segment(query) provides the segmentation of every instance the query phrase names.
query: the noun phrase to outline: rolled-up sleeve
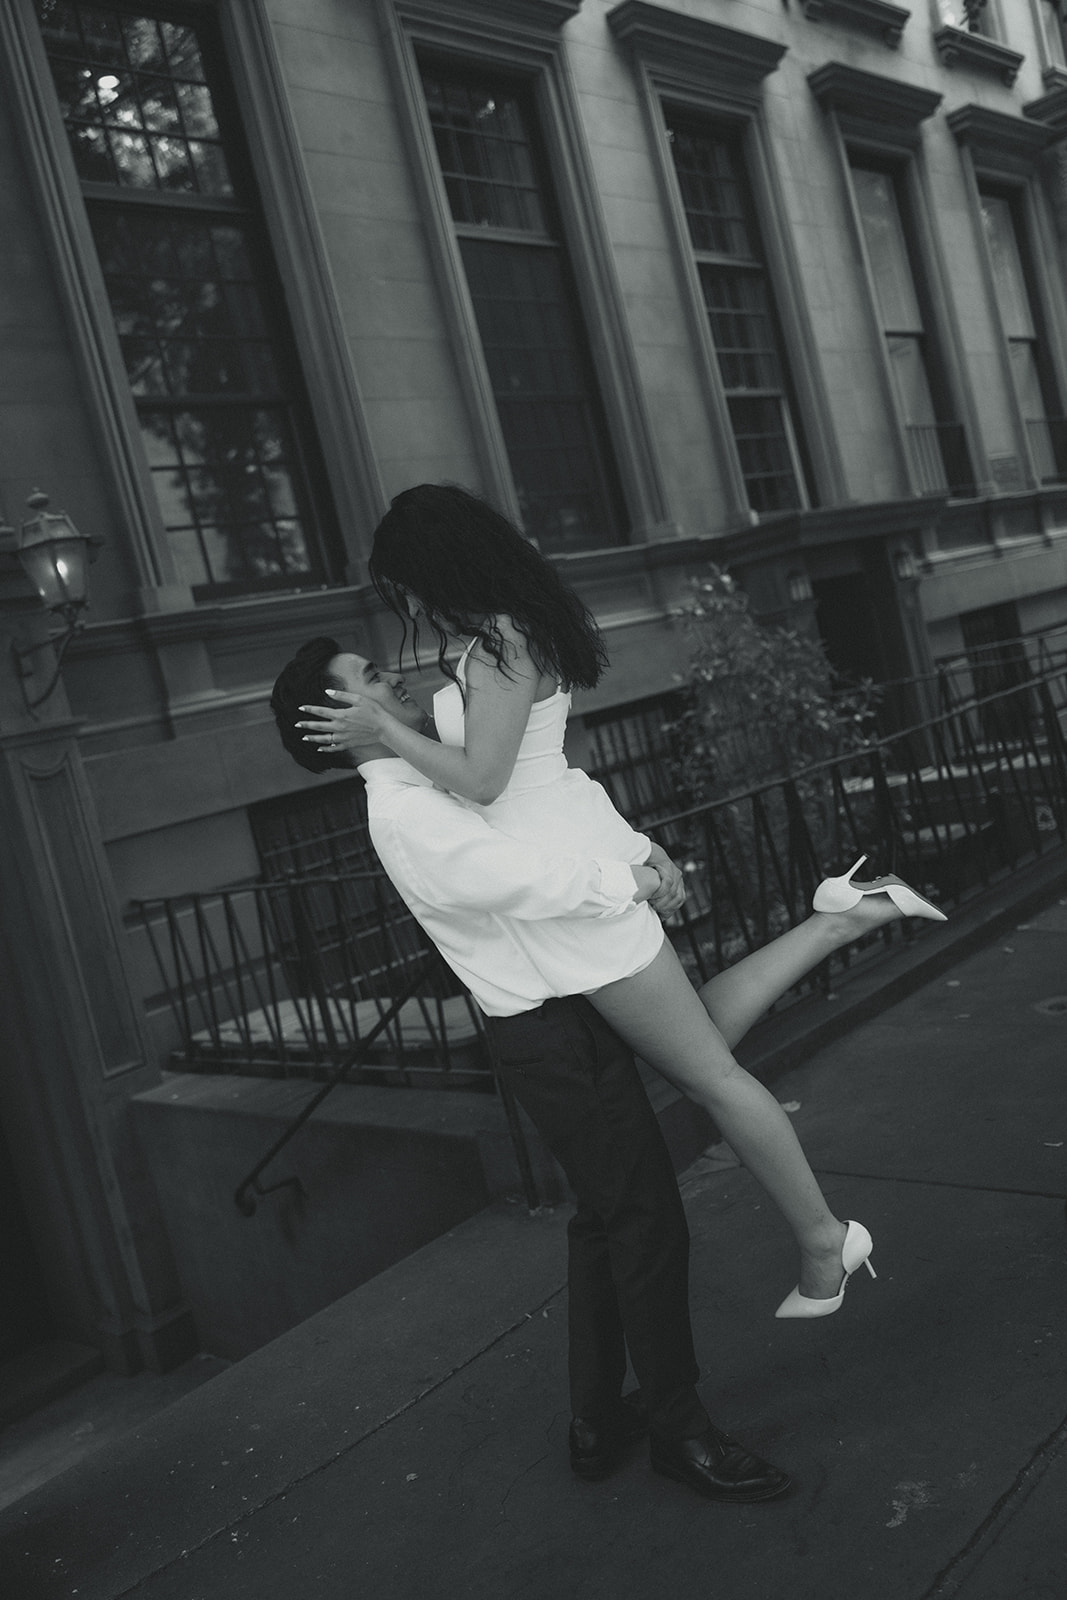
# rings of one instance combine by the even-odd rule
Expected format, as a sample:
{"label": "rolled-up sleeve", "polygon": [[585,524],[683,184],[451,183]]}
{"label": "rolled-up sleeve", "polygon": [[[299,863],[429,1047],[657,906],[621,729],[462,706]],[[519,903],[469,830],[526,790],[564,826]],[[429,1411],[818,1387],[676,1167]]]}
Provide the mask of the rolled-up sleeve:
{"label": "rolled-up sleeve", "polygon": [[430,906],[484,911],[532,921],[561,917],[598,918],[617,916],[633,905],[636,882],[631,865],[622,861],[555,854],[503,834],[447,796],[425,788],[408,789],[393,814],[373,818],[372,838],[387,873],[394,864],[400,875]]}

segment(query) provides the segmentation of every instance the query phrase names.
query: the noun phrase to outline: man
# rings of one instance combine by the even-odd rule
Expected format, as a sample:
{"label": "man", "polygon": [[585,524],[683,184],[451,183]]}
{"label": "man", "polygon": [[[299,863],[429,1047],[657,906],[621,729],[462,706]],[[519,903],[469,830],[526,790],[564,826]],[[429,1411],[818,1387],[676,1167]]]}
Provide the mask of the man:
{"label": "man", "polygon": [[[375,698],[410,726],[425,730],[428,719],[408,694],[401,677],[325,638],[307,643],[281,673],[271,702],[285,748],[312,772],[357,765],[366,783],[371,838],[384,868],[407,905],[484,1012],[502,1073],[568,1176],[578,1204],[569,1227],[569,1367],[573,1417],[569,1437],[572,1468],[584,1479],[602,1478],[618,1464],[628,1443],[651,1431],[651,1465],[710,1499],[743,1502],[771,1498],[788,1488],[789,1477],[714,1428],[699,1398],[688,1306],[688,1230],[670,1158],[629,1049],[583,996],[557,996],[537,960],[539,939],[556,954],[561,933],[576,918],[608,918],[645,899],[666,916],[685,898],[680,874],[660,848],[633,832],[632,860],[591,860],[537,851],[493,829],[476,813],[377,744],[335,756],[304,739],[299,723],[302,705],[322,703],[329,687]],[[642,1396],[621,1396],[628,1352]]]}

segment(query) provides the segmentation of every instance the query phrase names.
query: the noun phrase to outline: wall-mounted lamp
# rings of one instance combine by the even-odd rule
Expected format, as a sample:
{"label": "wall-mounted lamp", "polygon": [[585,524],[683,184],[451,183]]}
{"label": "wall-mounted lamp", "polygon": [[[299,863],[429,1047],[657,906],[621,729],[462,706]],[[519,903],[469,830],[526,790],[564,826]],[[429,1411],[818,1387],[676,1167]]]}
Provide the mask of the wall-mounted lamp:
{"label": "wall-mounted lamp", "polygon": [[900,546],[893,552],[893,562],[895,574],[898,581],[903,582],[913,579],[917,576],[917,566],[914,552],[910,546]]}
{"label": "wall-mounted lamp", "polygon": [[[13,549],[27,576],[50,612],[63,619],[65,626],[62,633],[35,645],[13,647],[23,699],[30,713],[46,701],[57,685],[65,652],[75,633],[83,624],[81,614],[88,602],[88,567],[102,541],[80,533],[66,514],[47,512],[49,497],[38,490],[28,498],[27,505],[37,514],[23,524]],[[30,659],[39,650],[57,645],[54,670],[44,690],[31,699],[25,683],[34,673]]]}
{"label": "wall-mounted lamp", "polygon": [[791,604],[797,605],[813,600],[813,592],[810,579],[806,571],[794,571],[788,575],[787,582],[788,597]]}

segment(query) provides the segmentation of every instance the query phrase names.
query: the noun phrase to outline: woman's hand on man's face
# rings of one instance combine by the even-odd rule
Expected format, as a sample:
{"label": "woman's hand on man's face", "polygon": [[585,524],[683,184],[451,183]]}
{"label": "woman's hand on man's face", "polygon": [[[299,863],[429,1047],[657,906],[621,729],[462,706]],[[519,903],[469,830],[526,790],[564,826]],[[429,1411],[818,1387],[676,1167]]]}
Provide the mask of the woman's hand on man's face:
{"label": "woman's hand on man's face", "polygon": [[334,706],[301,706],[301,711],[313,719],[296,724],[305,731],[303,739],[325,751],[345,751],[381,740],[383,724],[389,715],[381,706],[359,693],[330,689],[329,694],[340,703]]}

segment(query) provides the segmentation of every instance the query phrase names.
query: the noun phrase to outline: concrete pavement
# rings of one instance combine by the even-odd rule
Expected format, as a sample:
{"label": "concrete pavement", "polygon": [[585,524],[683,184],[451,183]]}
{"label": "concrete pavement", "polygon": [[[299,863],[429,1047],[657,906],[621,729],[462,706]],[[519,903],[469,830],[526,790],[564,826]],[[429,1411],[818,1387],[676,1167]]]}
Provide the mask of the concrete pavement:
{"label": "concrete pavement", "polygon": [[878,1280],[854,1279],[841,1314],[812,1324],[775,1322],[772,1311],[796,1275],[785,1228],[745,1172],[714,1158],[695,1162],[682,1180],[691,1222],[694,1323],[712,1417],[794,1475],[794,1490],[780,1501],[738,1508],[706,1503],[649,1471],[642,1449],[600,1485],[575,1482],[566,1464],[564,1211],[529,1219],[521,1208],[488,1211],[461,1225],[0,1515],[0,1591],[6,1600],[356,1600],[660,1600],[1062,1600],[1067,1593],[1067,1353],[1064,1346],[1067,1134],[1067,901],[1058,899],[774,1082],[837,1210],[871,1227]]}

